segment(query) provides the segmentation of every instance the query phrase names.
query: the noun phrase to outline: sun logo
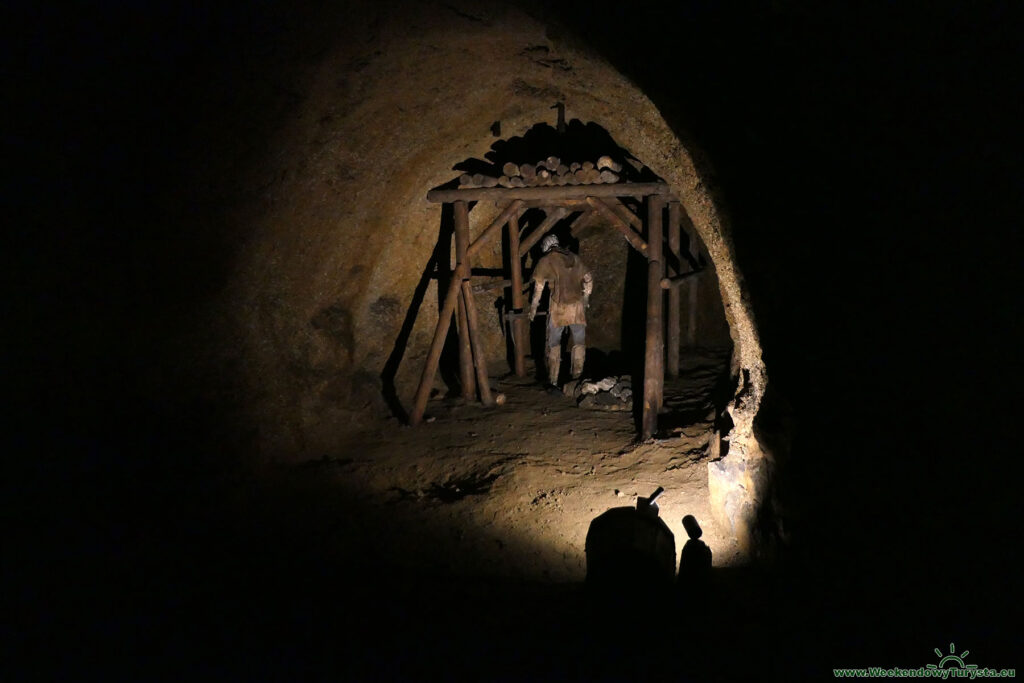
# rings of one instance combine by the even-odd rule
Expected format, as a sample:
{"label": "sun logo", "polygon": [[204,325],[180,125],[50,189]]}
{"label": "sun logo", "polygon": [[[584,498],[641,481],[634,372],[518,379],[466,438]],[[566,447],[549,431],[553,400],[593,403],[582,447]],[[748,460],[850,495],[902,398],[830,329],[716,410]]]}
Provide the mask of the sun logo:
{"label": "sun logo", "polygon": [[929,669],[942,669],[946,668],[947,664],[956,664],[961,669],[977,669],[978,665],[972,664],[968,665],[964,663],[963,659],[969,655],[969,650],[965,650],[960,656],[956,655],[955,644],[950,642],[950,651],[948,655],[944,655],[937,647],[933,650],[940,659],[939,665],[931,664],[925,665]]}

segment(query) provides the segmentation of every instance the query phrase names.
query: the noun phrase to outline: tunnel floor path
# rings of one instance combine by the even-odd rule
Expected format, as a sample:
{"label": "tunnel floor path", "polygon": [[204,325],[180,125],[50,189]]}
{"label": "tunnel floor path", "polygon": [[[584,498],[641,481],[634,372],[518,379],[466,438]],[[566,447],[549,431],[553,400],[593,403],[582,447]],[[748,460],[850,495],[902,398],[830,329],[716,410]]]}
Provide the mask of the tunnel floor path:
{"label": "tunnel floor path", "polygon": [[730,360],[726,352],[693,351],[683,356],[681,377],[666,386],[666,404],[673,412],[664,419],[690,415],[680,426],[668,428],[660,438],[637,444],[632,412],[580,408],[572,398],[545,392],[529,373],[528,378],[492,375],[493,390],[506,396],[504,405],[490,409],[458,399],[435,398],[427,407],[428,421],[416,428],[394,425],[362,433],[323,460],[306,464],[301,472],[343,490],[348,504],[339,531],[372,549],[373,561],[447,575],[512,578],[533,581],[577,582],[585,578],[585,538],[591,520],[611,507],[635,506],[637,497],[650,495],[659,485],[666,491],[659,501],[661,516],[675,535],[677,555],[686,539],[680,519],[692,513],[699,520],[718,567],[734,563],[738,550],[710,516],[706,467],[713,414],[711,390]]}

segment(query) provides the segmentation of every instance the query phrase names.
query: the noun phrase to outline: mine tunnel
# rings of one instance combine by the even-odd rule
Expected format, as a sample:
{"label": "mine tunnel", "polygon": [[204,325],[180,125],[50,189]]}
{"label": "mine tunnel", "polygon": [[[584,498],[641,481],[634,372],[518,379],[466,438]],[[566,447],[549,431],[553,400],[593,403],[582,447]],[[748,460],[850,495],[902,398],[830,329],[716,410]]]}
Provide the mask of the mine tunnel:
{"label": "mine tunnel", "polygon": [[[39,293],[39,306],[14,301],[9,327],[43,331],[28,335],[12,413],[22,448],[35,450],[20,466],[46,495],[22,486],[9,499],[37,527],[51,526],[52,548],[32,528],[13,537],[23,561],[8,584],[27,625],[11,635],[40,670],[101,671],[111,679],[787,680],[821,677],[831,666],[873,663],[968,634],[999,642],[993,620],[980,618],[1006,602],[1003,583],[985,581],[1009,536],[1000,495],[973,496],[963,484],[1009,450],[976,400],[1007,394],[1006,368],[982,370],[962,320],[973,309],[997,321],[1016,262],[980,269],[1012,252],[976,224],[979,200],[992,195],[982,173],[960,172],[962,160],[999,145],[983,140],[936,164],[930,152],[956,116],[944,89],[925,105],[889,106],[933,72],[983,82],[957,68],[916,64],[932,44],[877,38],[889,9],[845,27],[847,15],[786,2],[715,9],[710,3],[264,2],[255,10],[125,11],[51,27],[60,40],[38,57],[62,78],[23,78],[45,109],[46,143],[9,139],[32,152],[18,189],[41,194],[29,249],[46,264],[14,266],[9,280]],[[571,326],[550,345],[552,288],[535,283],[540,263],[554,248],[586,265],[585,342]],[[949,192],[928,187],[929,172],[950,168]],[[968,433],[971,449],[946,446],[949,432]],[[1000,282],[997,296],[970,290],[978,281]],[[74,119],[84,143],[56,125]]]}

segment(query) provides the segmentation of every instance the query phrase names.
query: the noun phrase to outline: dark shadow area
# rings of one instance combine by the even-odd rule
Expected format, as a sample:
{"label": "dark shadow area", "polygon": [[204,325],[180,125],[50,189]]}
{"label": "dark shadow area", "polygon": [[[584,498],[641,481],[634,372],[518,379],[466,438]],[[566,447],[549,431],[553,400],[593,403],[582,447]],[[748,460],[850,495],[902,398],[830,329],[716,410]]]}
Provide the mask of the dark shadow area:
{"label": "dark shadow area", "polygon": [[695,628],[699,628],[707,618],[711,603],[712,550],[701,540],[702,530],[695,517],[687,515],[682,522],[688,538],[681,552],[677,582],[681,616]]}
{"label": "dark shadow area", "polygon": [[660,486],[650,498],[639,498],[636,507],[620,507],[611,509],[596,517],[590,524],[585,543],[587,563],[586,584],[591,593],[611,598],[648,592],[664,593],[675,577],[675,546],[673,534],[658,516],[657,498],[664,491]]}

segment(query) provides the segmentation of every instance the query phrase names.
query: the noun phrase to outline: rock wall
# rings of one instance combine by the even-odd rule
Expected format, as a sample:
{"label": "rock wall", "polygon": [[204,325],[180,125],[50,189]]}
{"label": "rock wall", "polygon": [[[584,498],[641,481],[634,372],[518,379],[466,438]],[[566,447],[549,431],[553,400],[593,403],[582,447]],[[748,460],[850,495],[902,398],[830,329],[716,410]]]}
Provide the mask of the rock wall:
{"label": "rock wall", "polygon": [[[312,61],[296,88],[297,101],[281,132],[268,142],[269,153],[249,179],[252,201],[231,218],[245,238],[216,317],[233,343],[240,383],[262,453],[271,458],[317,458],[342,434],[388,412],[387,397],[408,406],[437,317],[438,293],[428,271],[442,219],[442,207],[425,201],[425,191],[454,178],[453,166],[466,158],[482,158],[496,138],[491,130],[497,121],[503,137],[521,134],[537,122],[553,120],[552,103],[565,101],[567,117],[599,123],[620,144],[673,186],[716,272],[704,281],[716,284],[734,349],[733,370],[742,379],[731,411],[733,455],[743,452],[766,380],[757,333],[734,259],[728,228],[691,157],[644,94],[601,59],[577,46],[551,41],[542,25],[514,8],[486,3],[426,3],[369,4],[351,15],[360,21],[340,24],[332,48]],[[493,304],[481,296],[479,309],[486,312],[487,346],[501,359],[504,345]],[[500,267],[500,246],[481,252],[479,266]],[[474,209],[471,225],[478,231],[495,208],[481,205]],[[612,317],[615,301],[594,301]],[[382,375],[394,375],[394,392],[382,380]]]}

